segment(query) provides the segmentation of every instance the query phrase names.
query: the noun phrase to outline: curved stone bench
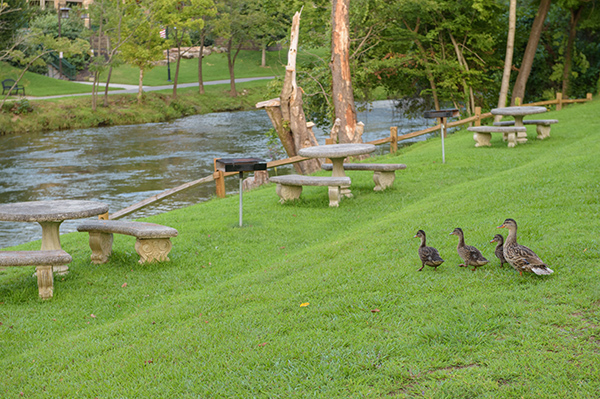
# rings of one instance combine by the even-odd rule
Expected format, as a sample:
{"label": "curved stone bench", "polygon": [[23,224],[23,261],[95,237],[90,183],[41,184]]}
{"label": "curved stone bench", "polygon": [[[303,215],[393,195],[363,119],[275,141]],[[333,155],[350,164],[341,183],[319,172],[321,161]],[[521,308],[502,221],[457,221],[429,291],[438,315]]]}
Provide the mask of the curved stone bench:
{"label": "curved stone bench", "polygon": [[[375,183],[374,191],[381,191],[393,185],[395,178],[395,171],[398,170],[406,169],[406,164],[374,164],[352,163],[344,163],[344,170],[359,171],[374,171],[373,179]],[[324,170],[333,170],[333,164],[323,164],[321,165]]]}
{"label": "curved stone bench", "polygon": [[[547,120],[524,120],[523,123],[525,125],[536,125],[537,139],[542,140],[550,136],[551,125],[560,122],[555,119],[549,119]],[[494,126],[514,126],[515,121],[502,121],[500,122],[494,122]]]}
{"label": "curved stone bench", "polygon": [[105,220],[87,221],[76,228],[80,232],[89,232],[89,242],[92,252],[91,259],[93,263],[97,264],[106,263],[112,251],[113,233],[134,236],[136,237],[135,250],[140,256],[139,263],[143,263],[157,261],[169,261],[168,254],[172,248],[171,237],[176,237],[178,234],[177,230],[173,228],[152,223],[129,221]]}
{"label": "curved stone bench", "polygon": [[43,299],[50,299],[53,295],[53,266],[66,265],[72,261],[72,257],[66,252],[62,250],[43,250],[39,251],[0,251],[0,266],[37,266],[36,271],[38,285],[39,297]]}
{"label": "curved stone bench", "polygon": [[475,133],[473,137],[476,142],[475,147],[487,146],[491,146],[491,133],[502,133],[507,136],[508,144],[509,148],[515,147],[517,143],[516,133],[521,132],[526,132],[526,127],[504,126],[478,126],[476,127],[468,127],[467,130]]}
{"label": "curved stone bench", "polygon": [[280,202],[283,203],[289,200],[295,200],[299,199],[302,191],[302,186],[329,186],[329,191],[330,207],[335,207],[339,206],[340,196],[340,186],[349,186],[352,180],[348,177],[334,177],[314,176],[292,175],[285,175],[283,176],[276,176],[269,179],[272,182],[277,183],[276,192],[280,198]]}

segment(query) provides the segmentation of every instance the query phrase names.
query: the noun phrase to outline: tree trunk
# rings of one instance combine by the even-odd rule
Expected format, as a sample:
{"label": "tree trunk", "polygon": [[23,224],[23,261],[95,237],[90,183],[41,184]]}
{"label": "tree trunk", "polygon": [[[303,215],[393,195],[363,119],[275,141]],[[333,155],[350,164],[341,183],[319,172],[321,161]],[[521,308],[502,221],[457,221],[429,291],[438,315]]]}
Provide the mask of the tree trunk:
{"label": "tree trunk", "polygon": [[202,30],[200,42],[199,47],[198,70],[198,76],[199,88],[198,90],[199,94],[204,94],[203,76],[202,71],[203,57],[203,53],[205,37],[206,35],[205,30]]}
{"label": "tree trunk", "polygon": [[[302,90],[297,87],[296,76],[296,58],[298,42],[300,14],[298,11],[293,18],[288,58],[282,91],[279,100],[272,100],[256,104],[257,108],[265,107],[274,127],[289,158],[296,156],[299,149],[312,146],[318,145],[316,138],[308,127],[302,104]],[[313,173],[321,169],[319,159],[310,159],[293,165],[297,172],[303,174]]]}
{"label": "tree trunk", "polygon": [[522,99],[523,101],[525,92],[527,81],[530,74],[539,40],[540,39],[544,22],[550,7],[551,0],[541,0],[538,10],[538,12],[534,20],[527,45],[523,57],[517,78],[515,82],[512,95],[511,104],[514,105],[517,97]]}
{"label": "tree trunk", "polygon": [[332,0],[332,56],[330,65],[332,74],[332,94],[335,113],[335,117],[340,119],[339,143],[358,143],[362,142],[362,137],[356,132],[356,113],[352,87],[349,59],[349,0]]}
{"label": "tree trunk", "polygon": [[564,64],[564,67],[562,83],[562,90],[561,90],[563,98],[567,98],[570,80],[574,42],[577,34],[576,28],[581,15],[583,8],[582,4],[576,9],[571,9],[571,15],[569,27],[569,32]]}
{"label": "tree trunk", "polygon": [[[466,105],[468,115],[471,116],[474,110],[475,105],[473,92],[472,87],[467,84],[466,79],[462,79],[463,84],[464,98]],[[469,67],[463,54],[458,43],[454,37],[451,31],[447,31],[453,44],[459,65],[467,72],[469,71]]]}
{"label": "tree trunk", "polygon": [[177,97],[177,90],[178,76],[180,67],[181,57],[181,40],[177,45],[178,51],[175,74],[173,82],[173,91],[172,98],[174,101]]}
{"label": "tree trunk", "polygon": [[262,48],[261,63],[261,67],[266,67],[266,49],[267,45],[263,43]]}
{"label": "tree trunk", "polygon": [[[501,87],[499,95],[498,108],[501,108],[506,106],[507,97],[510,80],[510,74],[512,66],[512,62],[514,49],[514,43],[516,24],[516,0],[510,0],[509,9],[509,24],[508,29],[506,53]],[[500,115],[495,116],[495,121],[498,122],[503,117]]]}
{"label": "tree trunk", "polygon": [[242,44],[239,44],[235,54],[232,57],[233,43],[233,38],[229,38],[227,45],[227,54],[228,66],[230,78],[230,93],[231,97],[237,97],[237,93],[235,83],[235,74],[234,72],[235,60],[241,48]]}
{"label": "tree trunk", "polygon": [[111,77],[113,67],[111,66],[110,65],[105,86],[104,98],[103,103],[104,107],[108,107],[108,97],[109,85]]}
{"label": "tree trunk", "polygon": [[137,99],[138,104],[140,104],[142,103],[143,93],[143,80],[144,72],[143,68],[140,68],[139,79],[139,83]]}

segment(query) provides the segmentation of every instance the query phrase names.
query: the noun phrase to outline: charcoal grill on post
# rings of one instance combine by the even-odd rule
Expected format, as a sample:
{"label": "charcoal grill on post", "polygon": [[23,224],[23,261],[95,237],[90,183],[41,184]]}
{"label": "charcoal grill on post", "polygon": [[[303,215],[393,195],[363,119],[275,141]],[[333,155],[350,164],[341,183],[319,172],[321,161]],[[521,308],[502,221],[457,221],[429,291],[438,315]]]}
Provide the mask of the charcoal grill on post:
{"label": "charcoal grill on post", "polygon": [[264,159],[254,158],[222,158],[220,159],[216,159],[216,166],[217,170],[225,172],[239,172],[239,226],[242,227],[243,221],[243,201],[242,197],[243,189],[242,185],[243,181],[243,173],[252,171],[267,170],[267,164]]}
{"label": "charcoal grill on post", "polygon": [[424,118],[441,118],[441,129],[442,147],[442,151],[443,163],[445,163],[445,150],[444,139],[446,135],[447,127],[447,118],[452,117],[459,117],[459,110],[455,108],[451,109],[436,110],[424,111]]}

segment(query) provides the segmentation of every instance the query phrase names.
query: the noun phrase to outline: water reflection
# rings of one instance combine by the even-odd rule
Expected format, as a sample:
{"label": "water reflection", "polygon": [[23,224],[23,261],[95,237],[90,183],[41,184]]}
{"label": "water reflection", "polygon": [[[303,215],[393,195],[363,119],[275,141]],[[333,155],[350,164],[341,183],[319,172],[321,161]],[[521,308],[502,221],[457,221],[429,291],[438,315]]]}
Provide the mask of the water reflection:
{"label": "water reflection", "polygon": [[[57,199],[79,199],[98,200],[109,204],[110,212],[117,211],[165,190],[212,174],[214,158],[251,156],[269,159],[266,132],[272,126],[264,110],[189,116],[171,122],[62,131],[38,134],[9,135],[0,137],[2,156],[0,160],[0,203]],[[368,112],[361,112],[358,119],[365,123],[364,142],[389,136],[389,126],[399,126],[399,134],[417,130],[423,126],[424,120],[407,120],[394,112],[393,102],[375,102]],[[214,196],[214,183],[190,189],[136,212],[132,217],[143,217],[204,201]],[[6,247],[41,238],[41,227],[35,223],[16,223],[0,222],[0,247]],[[228,194],[238,190],[238,179],[230,178],[226,183]],[[65,221],[60,232],[74,231],[78,221]],[[319,143],[324,144],[326,134],[315,128]],[[386,152],[390,146],[378,146],[378,153]],[[278,172],[289,173],[293,168],[278,168]]]}

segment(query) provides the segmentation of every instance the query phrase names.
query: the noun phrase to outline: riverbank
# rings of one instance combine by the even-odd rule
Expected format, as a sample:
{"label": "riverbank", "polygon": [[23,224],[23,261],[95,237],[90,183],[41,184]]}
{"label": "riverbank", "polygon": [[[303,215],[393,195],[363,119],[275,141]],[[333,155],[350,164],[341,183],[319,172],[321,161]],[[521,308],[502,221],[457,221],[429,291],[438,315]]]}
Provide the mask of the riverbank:
{"label": "riverbank", "polygon": [[[354,198],[342,200],[339,208],[328,208],[327,189],[306,186],[298,203],[280,205],[273,184],[244,194],[244,228],[238,228],[238,197],[234,195],[144,219],[178,229],[169,262],[139,266],[132,237],[115,235],[111,261],[98,267],[91,264],[87,234],[76,233],[61,236],[61,244],[73,257],[69,275],[57,277],[52,301],[39,301],[33,267],[8,268],[0,273],[0,397],[236,397],[337,398],[362,397],[501,397],[506,398],[595,397],[600,389],[598,377],[600,298],[598,287],[600,244],[597,233],[599,215],[598,190],[600,102],[594,101],[544,115],[558,120],[549,139],[537,141],[534,127],[528,127],[529,142],[511,149],[496,135],[490,148],[475,148],[471,133],[462,130],[446,138],[447,163],[442,165],[439,136],[372,161],[407,164],[390,190],[374,193],[371,173],[349,172]],[[496,229],[508,216],[519,222],[519,242],[532,248],[555,272],[550,276],[519,275],[510,266],[500,267],[489,240],[504,229]],[[474,272],[458,267],[457,238],[447,235],[456,227],[464,228],[467,244],[477,246],[491,262]],[[426,230],[429,245],[437,247],[446,262],[435,271],[428,267],[419,273],[417,229]],[[39,241],[18,246],[18,249],[39,249]]]}
{"label": "riverbank", "polygon": [[0,115],[0,134],[38,132],[107,126],[162,122],[190,115],[217,112],[246,110],[255,109],[255,104],[264,100],[269,84],[267,79],[237,83],[238,97],[230,97],[228,84],[212,85],[205,85],[205,94],[199,95],[197,86],[179,88],[176,100],[172,100],[172,90],[151,91],[145,92],[143,102],[138,105],[136,94],[109,94],[108,99],[108,107],[103,106],[104,95],[98,98],[99,104],[96,111],[92,111],[91,104],[92,99],[89,95],[41,100],[31,100],[23,99],[6,103]]}

